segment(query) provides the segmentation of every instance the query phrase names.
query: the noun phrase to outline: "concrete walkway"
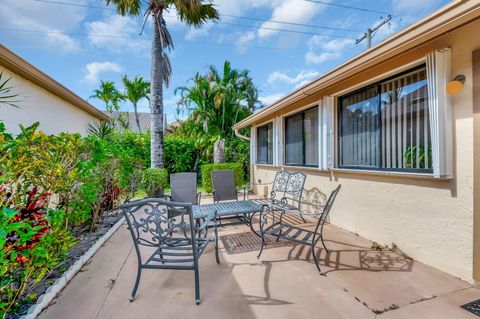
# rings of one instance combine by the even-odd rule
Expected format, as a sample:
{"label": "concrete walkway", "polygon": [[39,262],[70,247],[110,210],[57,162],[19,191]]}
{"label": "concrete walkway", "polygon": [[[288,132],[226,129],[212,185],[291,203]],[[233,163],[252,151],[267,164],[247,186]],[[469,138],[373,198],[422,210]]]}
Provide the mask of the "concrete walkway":
{"label": "concrete walkway", "polygon": [[[463,304],[480,298],[480,290],[471,285],[428,266],[389,251],[374,251],[371,247],[372,242],[331,225],[327,225],[325,237],[330,254],[320,249],[318,255],[327,276],[320,276],[315,268],[308,246],[286,246],[264,250],[262,257],[258,260],[256,251],[229,255],[221,244],[221,265],[216,264],[212,244],[200,260],[202,304],[195,306],[193,271],[144,270],[136,299],[131,304],[128,299],[133,285],[136,272],[136,257],[130,234],[125,226],[121,227],[72,281],[53,304],[39,316],[43,319],[64,318],[253,318],[413,318],[479,318],[458,307]],[[222,228],[220,235],[248,231],[244,226]]]}

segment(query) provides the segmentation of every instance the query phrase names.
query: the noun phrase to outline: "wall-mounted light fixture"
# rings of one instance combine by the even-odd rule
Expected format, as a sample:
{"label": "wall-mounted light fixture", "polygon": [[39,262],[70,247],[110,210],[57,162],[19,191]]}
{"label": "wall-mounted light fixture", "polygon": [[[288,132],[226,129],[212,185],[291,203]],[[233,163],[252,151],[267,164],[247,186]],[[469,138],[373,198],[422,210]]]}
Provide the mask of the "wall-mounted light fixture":
{"label": "wall-mounted light fixture", "polygon": [[457,75],[453,80],[448,82],[446,86],[446,92],[451,95],[455,95],[459,94],[463,90],[464,84],[466,79],[464,75]]}

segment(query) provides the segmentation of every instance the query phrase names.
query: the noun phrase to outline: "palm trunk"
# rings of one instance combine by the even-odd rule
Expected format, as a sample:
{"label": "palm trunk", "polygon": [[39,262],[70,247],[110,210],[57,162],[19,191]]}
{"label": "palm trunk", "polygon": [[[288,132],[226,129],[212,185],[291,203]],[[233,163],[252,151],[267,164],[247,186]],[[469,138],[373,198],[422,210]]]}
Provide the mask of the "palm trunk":
{"label": "palm trunk", "polygon": [[135,118],[139,133],[140,131],[141,133],[141,129],[139,119],[139,115],[137,109],[137,104],[135,103],[133,103],[134,108]]}
{"label": "palm trunk", "polygon": [[162,70],[163,56],[161,41],[159,32],[159,28],[157,24],[157,19],[153,18],[152,20],[153,25],[152,30],[153,34],[152,38],[151,71],[151,99],[150,103],[151,111],[151,168],[164,168],[163,155],[163,75],[161,74]]}

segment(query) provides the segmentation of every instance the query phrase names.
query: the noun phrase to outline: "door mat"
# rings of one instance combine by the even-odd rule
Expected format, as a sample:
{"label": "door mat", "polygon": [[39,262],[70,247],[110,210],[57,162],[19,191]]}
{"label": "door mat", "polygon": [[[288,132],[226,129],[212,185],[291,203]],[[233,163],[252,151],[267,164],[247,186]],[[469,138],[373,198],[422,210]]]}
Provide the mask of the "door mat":
{"label": "door mat", "polygon": [[[261,246],[261,240],[258,236],[251,232],[246,233],[231,234],[220,236],[220,238],[228,254],[235,254],[248,252],[255,251],[259,251]],[[294,245],[295,243],[287,241],[280,239],[277,243],[277,237],[269,235],[265,235],[266,243],[264,249],[274,248]]]}
{"label": "door mat", "polygon": [[479,299],[461,306],[461,308],[462,308],[480,317],[480,299]]}

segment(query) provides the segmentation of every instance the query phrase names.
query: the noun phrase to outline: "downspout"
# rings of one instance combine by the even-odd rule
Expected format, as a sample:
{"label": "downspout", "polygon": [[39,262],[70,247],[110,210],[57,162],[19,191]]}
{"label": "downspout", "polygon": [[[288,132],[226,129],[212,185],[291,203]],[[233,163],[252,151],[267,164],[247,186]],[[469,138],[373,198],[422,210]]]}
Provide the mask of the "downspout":
{"label": "downspout", "polygon": [[[251,186],[254,182],[254,176],[253,163],[250,163],[249,172],[250,170],[250,185],[248,185],[248,193],[247,197],[249,195]],[[241,139],[250,142],[250,138],[246,136],[239,133],[239,129],[234,129],[234,134]]]}

